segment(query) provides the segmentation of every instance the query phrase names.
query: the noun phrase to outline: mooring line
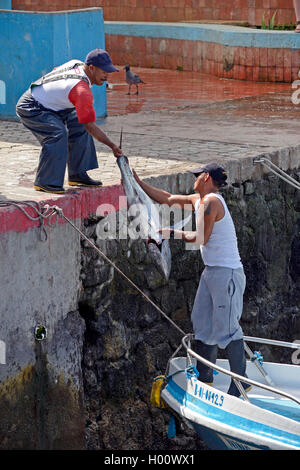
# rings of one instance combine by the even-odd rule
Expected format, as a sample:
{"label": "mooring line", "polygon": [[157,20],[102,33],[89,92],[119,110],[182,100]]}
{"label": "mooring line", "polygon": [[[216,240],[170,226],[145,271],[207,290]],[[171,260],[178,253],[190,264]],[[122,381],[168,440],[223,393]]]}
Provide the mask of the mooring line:
{"label": "mooring line", "polygon": [[[57,215],[63,218],[92,246],[105,260],[108,263],[120,274],[162,315],[166,319],[184,336],[187,334],[164,312],[129,278],[92,242],[90,240],[69,218],[64,215],[63,211],[60,207],[47,204],[43,206],[37,201],[28,201],[6,200],[0,200],[0,207],[6,207],[13,206],[20,210],[30,221],[40,221],[40,227],[41,231],[40,236],[40,240],[45,242],[47,239],[47,233],[44,226],[44,220],[49,219],[48,223],[51,227],[55,225],[50,222],[51,217]],[[32,216],[28,212],[22,205],[33,209],[36,215]],[[42,230],[44,234],[44,240],[41,235]]]}
{"label": "mooring line", "polygon": [[262,157],[258,157],[253,160],[253,163],[259,163],[266,167],[267,168],[278,177],[292,186],[300,190],[300,183],[295,179],[290,176],[273,163],[271,160]]}
{"label": "mooring line", "polygon": [[184,336],[187,334],[164,312],[144,293],[137,285],[120,270],[116,264],[112,261],[92,242],[69,218],[65,216],[62,209],[57,206],[52,206],[52,209],[55,210],[58,215],[63,218],[80,234],[82,238],[86,240],[105,260],[107,262],[124,278],[129,282],[131,286],[135,288],[158,312],[168,321]]}
{"label": "mooring line", "polygon": [[[48,224],[51,226],[50,218],[56,214],[64,219],[79,233],[82,238],[86,240],[91,247],[97,251],[104,260],[108,263],[136,290],[141,294],[143,298],[147,301],[168,321],[184,336],[187,334],[162,310],[127,276],[85,235],[69,218],[65,216],[62,209],[57,206],[50,206],[48,203],[42,206],[36,201],[28,201],[0,200],[0,207],[7,207],[13,205],[23,212],[26,217],[33,221],[39,220],[41,231],[43,230],[45,235],[45,240],[47,240],[47,234],[44,227],[44,220],[49,219]],[[291,177],[269,160],[262,157],[258,157],[253,160],[253,163],[261,163],[277,176],[298,189],[300,189],[300,183]],[[34,210],[37,215],[36,217],[32,216],[22,207],[19,205],[24,205]],[[277,168],[275,172],[273,168]]]}

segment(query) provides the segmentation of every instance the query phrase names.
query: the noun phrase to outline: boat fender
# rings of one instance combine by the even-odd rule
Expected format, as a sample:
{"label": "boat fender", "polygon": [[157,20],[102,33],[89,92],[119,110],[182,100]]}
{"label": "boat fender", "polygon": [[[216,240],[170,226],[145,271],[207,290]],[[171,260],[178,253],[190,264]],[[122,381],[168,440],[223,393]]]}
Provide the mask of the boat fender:
{"label": "boat fender", "polygon": [[166,378],[164,375],[160,375],[153,379],[152,389],[151,392],[150,399],[151,405],[160,408],[167,408],[167,407],[166,403],[162,400],[161,396],[161,392],[162,388],[165,384],[166,380]]}
{"label": "boat fender", "polygon": [[169,422],[168,431],[168,438],[172,438],[176,437],[176,427],[175,418],[173,414],[171,414]]}
{"label": "boat fender", "polygon": [[169,374],[167,377],[163,375],[158,376],[153,379],[152,390],[151,389],[150,401],[151,405],[160,408],[168,408],[167,404],[163,401],[161,397],[161,393],[162,389],[168,381],[171,378],[175,375],[181,372],[185,372],[187,379],[191,379],[193,377],[198,377],[199,373],[195,366],[191,365],[185,369],[177,371],[173,374]]}

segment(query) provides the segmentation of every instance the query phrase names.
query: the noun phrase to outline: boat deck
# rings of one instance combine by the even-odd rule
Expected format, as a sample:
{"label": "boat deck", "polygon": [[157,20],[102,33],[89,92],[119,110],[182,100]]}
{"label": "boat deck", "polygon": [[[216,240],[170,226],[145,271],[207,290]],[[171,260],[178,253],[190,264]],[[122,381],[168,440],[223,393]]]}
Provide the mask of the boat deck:
{"label": "boat deck", "polygon": [[[290,394],[300,399],[300,371],[298,366],[294,365],[273,363],[271,362],[265,362],[263,365],[265,371],[267,372],[273,383],[271,386],[282,391]],[[262,384],[269,385],[264,378],[253,362],[247,360],[247,367],[246,372],[249,378]],[[215,387],[225,392],[228,390],[231,379],[230,376],[217,372],[214,376],[214,387]],[[273,397],[273,396],[278,398],[278,395],[258,387],[252,387],[251,391],[248,394],[249,397],[260,396]],[[230,370],[228,362],[226,359],[217,360],[217,365],[227,370]]]}

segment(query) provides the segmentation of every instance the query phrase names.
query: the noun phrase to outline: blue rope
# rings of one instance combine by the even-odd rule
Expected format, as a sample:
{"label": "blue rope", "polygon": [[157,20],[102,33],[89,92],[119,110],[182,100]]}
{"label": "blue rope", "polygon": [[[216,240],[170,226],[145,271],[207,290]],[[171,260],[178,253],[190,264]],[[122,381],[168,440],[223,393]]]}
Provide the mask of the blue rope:
{"label": "blue rope", "polygon": [[254,353],[251,359],[251,362],[253,362],[257,360],[260,364],[262,367],[263,363],[263,357],[260,352],[261,351],[254,351]]}
{"label": "blue rope", "polygon": [[169,374],[166,378],[167,381],[175,375],[182,372],[185,372],[187,378],[189,379],[196,376],[197,378],[199,375],[199,373],[195,366],[192,365],[188,367],[187,368],[176,371],[171,374]]}
{"label": "blue rope", "polygon": [[172,438],[176,437],[176,429],[175,418],[172,414],[170,417],[168,429],[168,438]]}
{"label": "blue rope", "polygon": [[[181,372],[185,372],[187,379],[191,379],[191,378],[196,376],[197,378],[199,375],[199,373],[195,366],[191,365],[189,367],[176,371],[171,374],[169,374],[166,378],[167,381],[175,375]],[[175,417],[171,414],[169,422],[168,431],[168,438],[172,438],[176,437],[176,428]]]}
{"label": "blue rope", "polygon": [[188,379],[192,379],[191,378],[196,376],[197,378],[199,375],[199,373],[195,366],[191,366],[193,365],[189,366],[189,367],[185,369],[186,376]]}

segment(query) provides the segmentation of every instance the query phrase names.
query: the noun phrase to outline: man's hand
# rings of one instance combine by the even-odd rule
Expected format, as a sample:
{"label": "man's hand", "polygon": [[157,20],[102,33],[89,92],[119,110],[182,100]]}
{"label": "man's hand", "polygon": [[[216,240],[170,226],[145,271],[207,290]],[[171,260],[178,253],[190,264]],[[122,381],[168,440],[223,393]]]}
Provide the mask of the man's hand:
{"label": "man's hand", "polygon": [[158,229],[157,232],[162,234],[162,238],[165,239],[171,239],[171,235],[172,231],[175,239],[179,239],[184,241],[188,243],[196,243],[203,244],[203,236],[201,236],[201,234],[196,231],[186,231],[178,229],[173,229],[169,227],[165,227],[165,228]]}
{"label": "man's hand", "polygon": [[111,148],[115,157],[117,158],[122,156],[123,154],[122,150],[108,138],[108,137],[95,122],[90,122],[92,123],[85,123],[84,125],[86,130],[96,139]]}
{"label": "man's hand", "polygon": [[118,158],[122,156],[123,155],[123,151],[118,146],[114,144],[111,148],[112,148],[113,153],[116,158]]}

